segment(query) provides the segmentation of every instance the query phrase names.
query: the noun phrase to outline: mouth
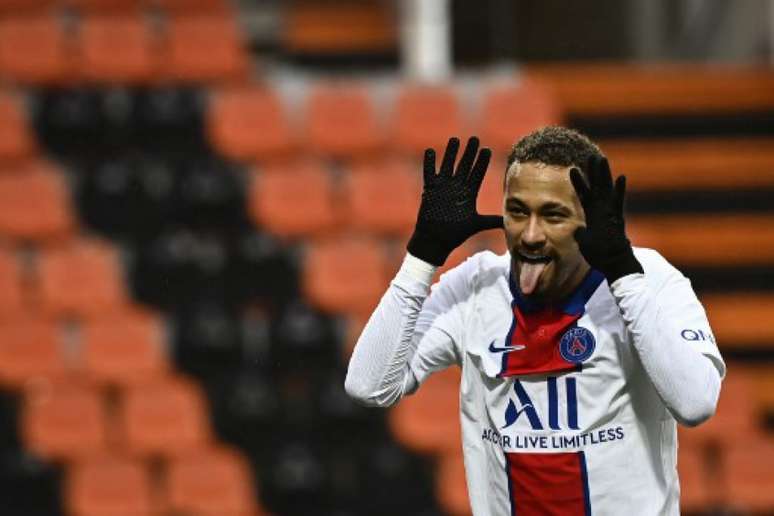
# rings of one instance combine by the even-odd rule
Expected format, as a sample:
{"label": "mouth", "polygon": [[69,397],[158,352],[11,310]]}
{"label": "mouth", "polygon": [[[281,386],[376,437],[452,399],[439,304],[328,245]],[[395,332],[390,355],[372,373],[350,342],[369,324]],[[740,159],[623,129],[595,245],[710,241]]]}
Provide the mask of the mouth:
{"label": "mouth", "polygon": [[552,261],[552,257],[545,255],[526,253],[521,251],[517,251],[517,255],[520,260],[527,263],[532,263],[536,264],[541,263],[546,264]]}

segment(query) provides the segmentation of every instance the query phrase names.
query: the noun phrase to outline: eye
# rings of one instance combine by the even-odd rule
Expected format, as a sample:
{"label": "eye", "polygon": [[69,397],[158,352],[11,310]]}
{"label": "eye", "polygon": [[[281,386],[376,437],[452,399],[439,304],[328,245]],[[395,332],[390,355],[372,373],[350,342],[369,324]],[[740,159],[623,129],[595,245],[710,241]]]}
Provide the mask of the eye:
{"label": "eye", "polygon": [[550,221],[556,221],[558,222],[563,220],[567,217],[564,213],[558,212],[550,212],[545,215],[545,217]]}

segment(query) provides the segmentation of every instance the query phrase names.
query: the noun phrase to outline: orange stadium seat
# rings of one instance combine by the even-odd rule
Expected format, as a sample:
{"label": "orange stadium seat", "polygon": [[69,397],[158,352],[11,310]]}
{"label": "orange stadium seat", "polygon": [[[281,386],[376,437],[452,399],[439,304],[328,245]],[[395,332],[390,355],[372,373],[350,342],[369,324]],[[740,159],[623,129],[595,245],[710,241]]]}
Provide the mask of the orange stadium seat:
{"label": "orange stadium seat", "polygon": [[348,213],[346,218],[352,228],[382,234],[393,234],[406,235],[412,232],[416,221],[422,190],[422,174],[419,166],[399,160],[365,162],[353,166],[345,181]]}
{"label": "orange stadium seat", "polygon": [[458,368],[450,368],[430,376],[415,394],[403,399],[389,414],[389,426],[396,439],[412,450],[425,454],[461,453],[461,434],[459,418],[459,394],[460,372]]}
{"label": "orange stadium seat", "polygon": [[706,510],[719,500],[717,471],[712,471],[708,463],[706,450],[700,446],[684,445],[684,441],[680,439],[678,453],[678,467],[680,487],[680,504],[683,512],[694,513]]}
{"label": "orange stadium seat", "polygon": [[235,17],[230,15],[224,16],[198,15],[172,17],[168,22],[167,33],[163,50],[162,74],[169,80],[188,82],[242,82],[246,79],[249,65],[247,53]]}
{"label": "orange stadium seat", "polygon": [[449,516],[471,516],[471,509],[468,494],[462,453],[457,451],[444,454],[437,463],[435,494],[440,504]]}
{"label": "orange stadium seat", "polygon": [[214,94],[207,112],[207,129],[210,142],[223,156],[236,160],[248,161],[255,159],[259,160],[283,156],[293,147],[295,137],[279,97],[272,90],[264,87],[222,89]]}
{"label": "orange stadium seat", "polygon": [[547,86],[539,82],[525,79],[516,86],[497,87],[487,92],[483,100],[480,123],[481,127],[479,134],[483,145],[491,148],[496,152],[508,153],[510,149],[519,139],[537,128],[549,125],[556,125],[561,122],[561,117],[559,107],[553,98]]}
{"label": "orange stadium seat", "polygon": [[167,371],[168,365],[164,347],[164,335],[161,321],[149,313],[137,311],[127,311],[105,318],[99,318],[85,322],[82,327],[81,367],[87,376],[101,383],[124,385],[151,382]]}
{"label": "orange stadium seat", "polygon": [[771,514],[774,509],[774,492],[772,488],[772,466],[774,462],[774,441],[769,437],[765,439],[752,440],[738,439],[733,439],[724,450],[724,481],[728,504],[736,513],[747,514]]}
{"label": "orange stadium seat", "polygon": [[151,473],[146,465],[137,460],[116,456],[105,456],[91,460],[76,463],[67,468],[63,489],[64,506],[72,516],[104,516],[109,515],[132,516],[159,516],[158,503],[155,498]]}
{"label": "orange stadium seat", "polygon": [[149,0],[155,6],[169,13],[179,13],[206,12],[208,13],[229,11],[232,7],[232,1],[228,0]]}
{"label": "orange stadium seat", "polygon": [[57,326],[51,321],[25,317],[6,321],[0,325],[0,383],[9,387],[21,387],[31,381],[36,381],[44,378],[49,379],[64,377],[70,370],[64,351],[63,343],[60,338]]}
{"label": "orange stadium seat", "polygon": [[14,13],[14,15],[18,15],[20,11],[33,12],[40,12],[55,5],[58,0],[0,0],[0,14]]}
{"label": "orange stadium seat", "polygon": [[258,510],[254,494],[254,481],[248,464],[240,454],[233,450],[221,447],[201,449],[169,462],[166,483],[167,506],[176,513],[204,516],[257,516],[264,513]]}
{"label": "orange stadium seat", "polygon": [[774,338],[774,328],[771,324],[771,317],[774,312],[774,294],[760,293],[748,293],[706,294],[702,295],[701,299],[706,311],[716,339],[721,350],[732,347],[767,349],[771,349]]}
{"label": "orange stadium seat", "polygon": [[15,83],[35,85],[40,84],[59,84],[67,79],[73,63],[70,41],[59,19],[52,13],[41,12],[37,14],[24,16],[16,16],[0,19],[0,74],[5,80]]}
{"label": "orange stadium seat", "polygon": [[414,86],[400,91],[394,115],[393,144],[397,150],[413,154],[422,154],[426,148],[435,147],[439,163],[448,140],[451,135],[461,138],[463,147],[469,132],[464,120],[454,91],[446,87]]}
{"label": "orange stadium seat", "polygon": [[69,190],[62,174],[52,170],[50,166],[36,161],[21,166],[17,172],[0,174],[0,214],[0,236],[14,239],[39,241],[63,239],[70,235],[75,225]]}
{"label": "orange stadium seat", "polygon": [[24,286],[21,267],[14,253],[8,249],[0,247],[0,320],[4,320],[14,319],[21,315],[26,309],[26,305],[29,301],[25,294]]}
{"label": "orange stadium seat", "polygon": [[127,451],[135,455],[170,457],[179,456],[206,445],[211,439],[207,410],[203,395],[198,386],[181,377],[163,377],[152,383],[127,386],[120,408],[122,435]]}
{"label": "orange stadium seat", "polygon": [[96,455],[104,452],[107,445],[107,416],[102,396],[98,390],[73,383],[53,383],[43,385],[34,384],[25,394],[20,423],[21,433],[25,446],[40,456],[51,460],[72,460]]}
{"label": "orange stadium seat", "polygon": [[81,21],[79,36],[80,51],[79,58],[80,76],[89,81],[109,83],[133,84],[147,82],[158,73],[157,51],[151,28],[142,16],[91,15],[86,17]]}
{"label": "orange stadium seat", "polygon": [[388,286],[387,270],[388,266],[387,260],[378,242],[373,239],[342,237],[315,242],[310,245],[305,257],[302,275],[302,284],[306,296],[314,305],[323,310],[334,312],[362,314],[371,312],[376,305]]}
{"label": "orange stadium seat", "polygon": [[634,245],[657,249],[669,260],[680,265],[720,266],[725,265],[746,266],[767,265],[774,261],[774,233],[771,229],[774,217],[768,214],[713,214],[709,215],[657,215],[632,217],[627,222],[627,230]]}
{"label": "orange stadium seat", "polygon": [[361,156],[375,151],[383,144],[383,138],[368,91],[353,85],[341,84],[330,84],[325,86],[318,86],[308,98],[306,127],[309,148],[313,152],[338,158],[351,158]]}
{"label": "orange stadium seat", "polygon": [[249,213],[256,225],[260,226],[277,235],[287,237],[301,237],[328,233],[335,226],[338,216],[334,188],[331,176],[320,162],[302,162],[297,163],[269,166],[259,173],[253,174],[249,195]]}
{"label": "orange stadium seat", "polygon": [[75,9],[87,15],[95,13],[108,13],[120,15],[127,14],[138,11],[147,4],[147,0],[62,0],[62,3],[70,8]]}
{"label": "orange stadium seat", "polygon": [[45,313],[56,316],[64,316],[88,318],[97,316],[102,317],[127,305],[121,266],[115,249],[101,242],[94,240],[80,240],[50,249],[41,250],[38,259],[37,296]]}
{"label": "orange stadium seat", "polygon": [[35,151],[35,138],[27,119],[25,110],[20,98],[10,94],[0,92],[0,160],[8,161],[27,157]]}

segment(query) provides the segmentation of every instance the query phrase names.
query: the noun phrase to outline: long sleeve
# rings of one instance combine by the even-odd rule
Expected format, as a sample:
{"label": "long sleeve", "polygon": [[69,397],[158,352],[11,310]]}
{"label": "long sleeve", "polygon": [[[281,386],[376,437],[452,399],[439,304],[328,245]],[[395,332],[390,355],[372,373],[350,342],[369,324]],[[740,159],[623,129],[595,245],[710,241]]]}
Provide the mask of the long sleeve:
{"label": "long sleeve", "polygon": [[620,309],[634,347],[645,371],[666,407],[677,421],[688,426],[698,425],[713,415],[716,407],[725,366],[716,345],[704,310],[692,289],[689,280],[664,261],[669,271],[663,284],[654,287],[647,279],[648,272],[632,274],[620,278],[611,285],[611,291]]}
{"label": "long sleeve", "polygon": [[[444,368],[456,361],[454,330],[449,329],[457,326],[448,306],[452,302],[448,284],[457,274],[448,273],[443,275],[439,284],[434,285],[429,299],[430,286],[436,267],[407,254],[400,269],[369,319],[359,338],[351,357],[345,382],[345,389],[352,398],[366,405],[384,407],[393,405],[405,395],[415,391],[425,373]],[[422,350],[421,357],[416,353],[420,345]]]}

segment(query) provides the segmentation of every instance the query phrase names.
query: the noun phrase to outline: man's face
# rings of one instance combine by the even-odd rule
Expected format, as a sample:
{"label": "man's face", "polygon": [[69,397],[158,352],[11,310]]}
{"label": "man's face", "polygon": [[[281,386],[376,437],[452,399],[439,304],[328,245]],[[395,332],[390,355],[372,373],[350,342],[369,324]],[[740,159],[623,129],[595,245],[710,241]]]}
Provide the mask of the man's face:
{"label": "man's face", "polygon": [[504,199],[504,223],[507,245],[511,255],[513,279],[520,287],[523,294],[542,301],[556,301],[566,296],[578,285],[589,270],[589,266],[581,254],[573,235],[574,230],[585,223],[584,212],[569,177],[570,167],[552,166],[537,162],[513,163],[507,172]]}

